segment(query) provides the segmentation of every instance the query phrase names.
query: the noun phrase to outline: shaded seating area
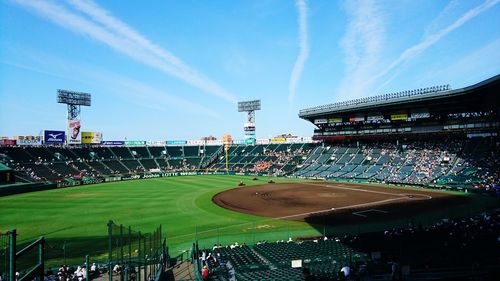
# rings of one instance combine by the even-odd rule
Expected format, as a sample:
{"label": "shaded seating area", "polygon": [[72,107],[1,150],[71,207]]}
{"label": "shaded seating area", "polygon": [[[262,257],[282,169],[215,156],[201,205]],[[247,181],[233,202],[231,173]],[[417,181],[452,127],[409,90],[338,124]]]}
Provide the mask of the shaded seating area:
{"label": "shaded seating area", "polygon": [[[343,265],[364,262],[368,259],[366,255],[355,251],[337,240],[321,240],[264,242],[260,242],[252,246],[234,244],[228,247],[218,247],[199,251],[199,257],[206,257],[204,263],[209,269],[211,273],[211,280],[228,280],[234,275],[237,280],[303,280],[302,267],[308,267],[313,274],[322,280],[336,280]],[[292,267],[292,261],[300,260],[301,267]]]}

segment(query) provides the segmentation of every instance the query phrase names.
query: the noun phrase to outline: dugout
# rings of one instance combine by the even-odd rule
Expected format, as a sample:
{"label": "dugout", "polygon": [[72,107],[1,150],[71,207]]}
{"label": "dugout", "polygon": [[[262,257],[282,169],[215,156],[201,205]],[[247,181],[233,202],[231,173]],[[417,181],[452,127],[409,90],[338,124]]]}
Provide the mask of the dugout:
{"label": "dugout", "polygon": [[6,184],[10,184],[15,183],[15,171],[12,169],[0,163],[0,185]]}

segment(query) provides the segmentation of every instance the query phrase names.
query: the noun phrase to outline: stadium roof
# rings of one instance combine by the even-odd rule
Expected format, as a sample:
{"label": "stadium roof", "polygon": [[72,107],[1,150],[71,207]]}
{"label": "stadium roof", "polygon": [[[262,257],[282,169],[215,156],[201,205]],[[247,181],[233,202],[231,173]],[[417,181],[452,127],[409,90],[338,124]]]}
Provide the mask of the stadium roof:
{"label": "stadium roof", "polygon": [[12,170],[12,169],[1,163],[0,164],[0,171],[8,171]]}
{"label": "stadium roof", "polygon": [[[471,86],[454,90],[450,90],[449,85],[432,87],[416,90],[387,94],[365,98],[331,104],[300,110],[299,117],[310,120],[316,117],[322,117],[328,115],[342,114],[356,112],[375,110],[382,108],[393,107],[397,105],[399,107],[403,105],[407,106],[416,105],[424,103],[435,102],[438,100],[447,100],[451,98],[461,97],[468,94],[480,91],[485,88],[500,88],[500,74]],[[497,90],[492,92],[498,93]]]}

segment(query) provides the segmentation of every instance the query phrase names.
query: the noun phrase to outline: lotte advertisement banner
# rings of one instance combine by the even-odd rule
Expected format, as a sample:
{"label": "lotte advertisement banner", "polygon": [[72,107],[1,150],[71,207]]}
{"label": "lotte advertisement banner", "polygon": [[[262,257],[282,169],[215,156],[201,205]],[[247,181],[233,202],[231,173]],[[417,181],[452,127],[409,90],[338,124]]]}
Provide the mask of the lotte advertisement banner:
{"label": "lotte advertisement banner", "polygon": [[68,136],[67,140],[68,144],[81,144],[81,127],[80,120],[70,120],[72,121],[68,121],[68,129],[67,127],[68,132]]}

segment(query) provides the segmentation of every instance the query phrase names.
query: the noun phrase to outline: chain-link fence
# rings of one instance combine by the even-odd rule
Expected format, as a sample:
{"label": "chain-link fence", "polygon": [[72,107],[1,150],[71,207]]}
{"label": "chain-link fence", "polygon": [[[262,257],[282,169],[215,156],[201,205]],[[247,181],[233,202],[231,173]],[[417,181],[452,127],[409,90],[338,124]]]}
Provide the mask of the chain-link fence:
{"label": "chain-link fence", "polygon": [[8,280],[9,276],[9,238],[8,233],[0,233],[0,279],[3,280]]}
{"label": "chain-link fence", "polygon": [[150,281],[154,279],[161,273],[163,268],[168,265],[169,258],[166,246],[166,240],[164,236],[163,238],[161,225],[150,233],[143,233],[134,230],[129,226],[125,226],[116,224],[112,221],[108,221],[108,262],[109,280],[111,281],[114,275],[118,274],[125,280]]}
{"label": "chain-link fence", "polygon": [[109,280],[112,281],[114,276],[122,280],[154,281],[164,274],[164,270],[169,264],[170,259],[166,245],[166,240],[162,233],[161,225],[150,233],[143,233],[134,230],[128,226],[118,225],[109,220],[108,225],[108,236],[85,239],[54,240],[47,244],[42,236],[36,241],[28,243],[16,243],[16,229],[5,233],[0,233],[0,280],[30,280],[35,279],[44,274],[44,270],[53,272],[60,265],[78,265],[89,269],[89,262],[105,265],[101,273],[108,271]]}
{"label": "chain-link fence", "polygon": [[24,246],[18,248],[16,241],[17,239],[17,232],[15,228],[5,233],[0,233],[0,280],[16,280],[20,281],[31,280],[43,281],[44,269],[44,257],[45,239],[42,237]]}

